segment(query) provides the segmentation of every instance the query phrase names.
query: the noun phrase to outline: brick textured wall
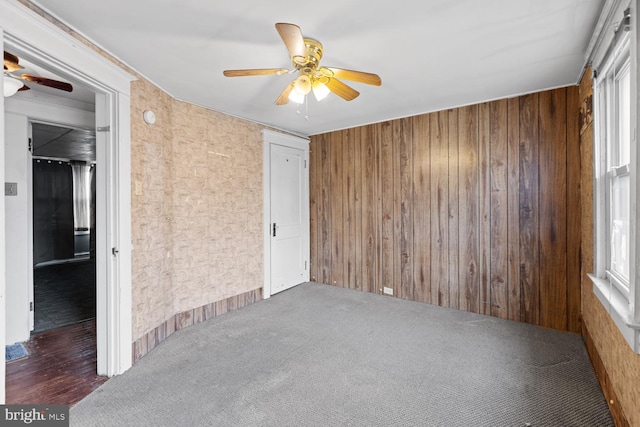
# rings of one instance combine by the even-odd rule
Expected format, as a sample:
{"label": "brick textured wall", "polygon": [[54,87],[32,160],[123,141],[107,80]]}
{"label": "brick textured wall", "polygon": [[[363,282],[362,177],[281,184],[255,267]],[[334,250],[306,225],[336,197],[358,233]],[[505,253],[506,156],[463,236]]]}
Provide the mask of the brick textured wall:
{"label": "brick textured wall", "polygon": [[[593,211],[593,127],[591,110],[592,94],[591,70],[587,69],[580,85],[580,96],[582,108],[581,149],[582,176],[581,183],[582,215],[582,308],[583,322],[593,343],[593,348],[598,354],[597,360],[602,364],[602,368],[606,373],[601,372],[596,362],[596,373],[600,378],[603,389],[618,425],[625,425],[625,421],[619,422],[625,417],[631,426],[640,426],[640,370],[640,355],[634,354],[609,315],[593,292],[593,285],[587,274],[592,273],[594,268],[593,257],[594,240],[593,235],[594,226]],[[602,377],[608,378],[603,385]]]}
{"label": "brick textured wall", "polygon": [[[28,0],[17,0],[23,5],[59,27],[63,31],[138,78],[131,86],[132,238],[132,299],[133,345],[141,348],[140,356],[150,348],[147,344],[140,346],[143,341],[158,342],[157,330],[163,331],[160,341],[173,331],[169,325],[191,311],[204,313],[213,303],[228,307],[216,314],[259,300],[263,279],[262,206],[262,143],[261,126],[183,102],[177,101],[75,31]],[[157,118],[156,125],[147,125],[142,118],[144,110],[153,110]],[[203,314],[198,321],[209,317]]]}
{"label": "brick textured wall", "polygon": [[[262,209],[262,138],[260,126],[193,105],[175,100],[143,79],[133,83],[131,96],[132,134],[132,237],[134,249],[132,257],[133,313],[134,340],[178,313],[260,288],[263,280]],[[147,125],[142,119],[143,110],[153,110],[158,118],[155,125]]]}

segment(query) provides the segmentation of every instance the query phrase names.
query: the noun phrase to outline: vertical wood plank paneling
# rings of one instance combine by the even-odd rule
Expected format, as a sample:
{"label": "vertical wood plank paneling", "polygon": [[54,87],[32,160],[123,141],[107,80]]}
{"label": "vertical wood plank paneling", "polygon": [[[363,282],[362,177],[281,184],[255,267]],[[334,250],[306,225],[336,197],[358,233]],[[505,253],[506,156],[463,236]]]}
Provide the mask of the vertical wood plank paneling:
{"label": "vertical wood plank paneling", "polygon": [[578,98],[576,87],[550,91],[385,122],[312,137],[310,188],[312,273],[318,281],[380,293],[384,287],[393,288],[394,296],[572,331],[580,329],[580,182]]}
{"label": "vertical wood plank paneling", "polygon": [[354,289],[358,290],[362,290],[363,265],[364,264],[362,255],[363,249],[362,245],[363,239],[362,230],[363,232],[362,221],[363,216],[362,205],[362,199],[363,185],[362,180],[363,176],[362,165],[362,127],[353,129],[353,136],[352,140],[354,145],[353,155],[354,169],[354,195],[355,201],[354,214],[355,232],[353,246],[354,244],[355,257],[353,261],[354,269]]}
{"label": "vertical wood plank paneling", "polygon": [[393,296],[402,297],[402,247],[406,239],[402,232],[401,192],[402,188],[402,172],[401,157],[402,143],[400,130],[402,125],[402,120],[395,120],[391,122],[391,141],[393,176],[393,186],[392,190],[393,196],[392,204],[393,218],[393,237],[392,241],[393,247],[393,260],[392,285],[387,286],[393,288]]}
{"label": "vertical wood plank paneling", "polygon": [[448,195],[449,199],[448,206],[448,225],[449,273],[448,295],[447,304],[443,300],[443,305],[454,308],[459,308],[460,281],[459,274],[459,255],[460,249],[458,245],[459,223],[459,150],[458,139],[459,135],[458,128],[458,109],[448,110],[448,131],[449,163],[448,168],[449,172]]}
{"label": "vertical wood plank paneling", "polygon": [[540,225],[540,322],[542,326],[563,330],[567,327],[567,251],[566,170],[566,90],[540,92],[539,99],[540,108],[539,112],[540,204]]}
{"label": "vertical wood plank paneling", "polygon": [[347,129],[341,132],[342,140],[343,157],[342,161],[343,169],[343,189],[342,193],[344,197],[343,203],[344,217],[343,264],[344,287],[351,288],[355,288],[355,203],[355,187],[354,189],[355,173],[355,145],[352,136],[354,130]]}
{"label": "vertical wood plank paneling", "polygon": [[321,164],[322,186],[322,202],[320,214],[320,222],[322,229],[320,230],[321,242],[320,240],[321,248],[320,270],[321,276],[321,282],[327,284],[331,284],[332,237],[331,220],[331,199],[330,195],[332,187],[331,178],[331,160],[330,139],[329,135],[321,135],[318,140],[321,145]]}
{"label": "vertical wood plank paneling", "polygon": [[380,288],[388,287],[394,289],[394,264],[393,260],[394,254],[394,188],[392,138],[392,126],[391,122],[382,122],[377,127],[380,149],[380,184],[381,210],[381,233],[380,265],[381,281]]}
{"label": "vertical wood plank paneling", "polygon": [[342,132],[335,132],[330,135],[329,144],[331,144],[331,189],[330,193],[331,207],[331,234],[332,238],[331,253],[331,284],[341,286],[345,286],[344,267],[344,250],[345,229],[344,225],[345,221],[343,206],[344,197],[343,188],[343,168],[344,170]]}
{"label": "vertical wood plank paneling", "polygon": [[478,309],[481,314],[491,315],[491,194],[491,167],[490,163],[491,159],[491,127],[490,104],[484,103],[479,105],[479,172],[478,176],[479,182],[479,191],[478,195],[479,203],[479,243],[478,241],[480,274],[479,291],[480,301]]}
{"label": "vertical wood plank paneling", "polygon": [[309,145],[309,194],[310,198],[309,202],[310,244],[310,256],[309,275],[311,281],[316,281],[318,276],[318,261],[319,257],[318,244],[318,233],[320,229],[318,222],[318,217],[321,194],[321,187],[317,178],[319,169],[319,152],[317,151],[319,144],[317,140],[312,140]]}
{"label": "vertical wood plank paneling", "polygon": [[567,88],[567,211],[567,276],[568,330],[577,333],[581,332],[581,265],[580,261],[581,233],[581,191],[580,187],[581,171],[580,137],[579,132],[580,126],[579,117],[580,99],[579,88],[577,86]]}
{"label": "vertical wood plank paneling", "polygon": [[376,168],[378,156],[377,157],[374,127],[372,125],[361,128],[362,148],[362,182],[363,186],[362,197],[362,260],[363,264],[362,269],[362,284],[363,290],[376,293],[376,284],[377,260],[378,256],[377,247],[377,243],[378,229],[375,222],[376,217],[375,213],[379,204],[376,198],[375,186],[377,181],[377,173]]}
{"label": "vertical wood plank paneling", "polygon": [[431,213],[430,204],[430,115],[426,114],[414,117],[412,121],[413,127],[413,171],[414,233],[413,243],[414,263],[413,277],[414,281],[414,299],[421,302],[430,303],[430,282],[431,260],[430,244],[431,240],[430,229],[430,219]]}
{"label": "vertical wood plank paneling", "polygon": [[446,111],[435,113],[431,115],[430,129],[431,133],[431,175],[430,179],[431,189],[431,303],[437,305],[442,303],[444,291],[448,292],[448,275],[449,271],[448,262],[448,115]]}
{"label": "vertical wood plank paneling", "polygon": [[540,300],[539,289],[539,183],[538,163],[539,165],[538,129],[539,94],[532,94],[520,97],[520,154],[519,165],[520,171],[519,196],[520,218],[520,268],[521,310],[522,320],[528,323],[539,324],[539,304]]}
{"label": "vertical wood plank paneling", "polygon": [[383,277],[383,265],[382,261],[383,255],[383,237],[382,233],[383,215],[383,193],[382,189],[383,183],[383,176],[382,155],[383,151],[382,146],[382,139],[383,131],[381,125],[376,124],[372,126],[372,131],[374,135],[376,162],[374,171],[375,175],[375,180],[374,191],[376,203],[374,210],[374,223],[376,239],[376,258],[375,273],[376,283],[374,288],[374,292],[379,293],[383,293],[383,287],[382,283]]}
{"label": "vertical wood plank paneling", "polygon": [[458,239],[460,251],[459,256],[459,268],[460,290],[459,309],[478,313],[480,309],[480,264],[479,239],[480,235],[479,184],[479,110],[478,105],[460,108],[459,113],[458,132],[459,162],[459,188],[458,192],[459,214],[459,232]]}
{"label": "vertical wood plank paneling", "polygon": [[490,286],[491,316],[506,318],[508,313],[507,277],[508,245],[508,209],[507,140],[507,100],[501,100],[489,103],[490,113],[490,171],[491,181],[490,204]]}
{"label": "vertical wood plank paneling", "polygon": [[508,320],[521,321],[520,261],[520,240],[519,229],[520,225],[519,204],[519,157],[520,129],[519,98],[512,98],[508,100],[507,123],[508,134],[507,141],[508,184],[507,213],[508,258],[507,265],[508,303]]}
{"label": "vertical wood plank paneling", "polygon": [[412,118],[406,118],[395,121],[394,134],[394,143],[398,145],[399,149],[399,173],[400,191],[399,198],[400,216],[399,220],[400,224],[400,241],[399,256],[395,256],[400,263],[400,275],[399,279],[400,287],[398,297],[405,299],[414,299],[413,263],[414,263],[413,252],[413,215],[414,211],[413,190],[413,183]]}

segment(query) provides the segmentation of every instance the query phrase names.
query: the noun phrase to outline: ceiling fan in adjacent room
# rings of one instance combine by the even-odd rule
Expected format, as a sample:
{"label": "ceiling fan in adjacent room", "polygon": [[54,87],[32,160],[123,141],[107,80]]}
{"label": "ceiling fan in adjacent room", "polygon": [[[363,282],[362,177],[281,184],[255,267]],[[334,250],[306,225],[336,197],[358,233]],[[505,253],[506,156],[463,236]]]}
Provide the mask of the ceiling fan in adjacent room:
{"label": "ceiling fan in adjacent room", "polygon": [[341,79],[378,86],[382,85],[379,75],[365,72],[323,66],[319,65],[323,52],[322,44],[317,40],[310,38],[303,37],[301,30],[297,25],[288,23],[276,23],[276,28],[288,50],[294,68],[290,70],[283,68],[252,69],[236,70],[226,70],[222,73],[228,77],[267,75],[299,74],[296,78],[285,88],[274,103],[278,105],[283,105],[291,101],[302,104],[307,96],[312,90],[318,102],[331,92],[348,101],[355,99],[360,93],[338,79]]}
{"label": "ceiling fan in adjacent room", "polygon": [[11,53],[4,51],[4,65],[3,88],[5,97],[9,97],[19,91],[29,90],[30,88],[26,83],[31,83],[40,85],[69,92],[73,91],[72,85],[68,83],[52,79],[30,74],[19,74],[18,72],[25,68],[19,64],[19,58]]}

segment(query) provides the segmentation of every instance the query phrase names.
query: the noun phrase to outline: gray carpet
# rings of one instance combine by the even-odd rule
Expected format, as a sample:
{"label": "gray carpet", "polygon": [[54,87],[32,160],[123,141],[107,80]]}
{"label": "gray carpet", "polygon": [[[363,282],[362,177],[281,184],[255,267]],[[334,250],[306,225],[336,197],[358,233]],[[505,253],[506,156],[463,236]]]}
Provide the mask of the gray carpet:
{"label": "gray carpet", "polygon": [[123,375],[113,378],[70,410],[71,426],[464,426],[613,426],[613,422],[586,353],[582,337],[489,317],[319,284],[304,284],[252,305],[175,333]]}

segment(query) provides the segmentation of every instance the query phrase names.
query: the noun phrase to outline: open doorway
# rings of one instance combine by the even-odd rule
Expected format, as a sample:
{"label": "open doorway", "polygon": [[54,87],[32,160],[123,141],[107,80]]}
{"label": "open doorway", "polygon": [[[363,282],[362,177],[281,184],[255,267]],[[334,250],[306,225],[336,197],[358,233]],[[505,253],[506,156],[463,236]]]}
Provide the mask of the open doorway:
{"label": "open doorway", "polygon": [[[83,397],[104,381],[104,376],[97,375],[97,293],[96,220],[96,135],[95,92],[71,79],[64,80],[73,84],[73,96],[63,96],[54,88],[33,86],[5,98],[5,163],[7,174],[15,184],[15,194],[6,202],[5,223],[8,231],[6,242],[6,261],[9,280],[6,287],[10,309],[7,313],[7,335],[11,342],[20,342],[27,351],[27,357],[6,366],[6,402],[18,404],[26,402],[71,404]],[[58,80],[64,79],[20,55],[21,71]]]}
{"label": "open doorway", "polygon": [[[131,130],[130,101],[131,83],[135,77],[91,48],[81,43],[47,19],[18,3],[0,1],[0,47],[27,61],[36,62],[62,79],[81,84],[95,93],[95,113],[92,125],[96,130],[96,154],[99,167],[96,173],[97,198],[96,203],[96,223],[104,225],[97,227],[96,239],[97,297],[96,317],[97,365],[98,374],[110,376],[122,373],[132,366],[131,275]],[[0,102],[0,123],[6,132],[0,132],[0,147],[6,186],[18,190],[0,201],[0,212],[5,212],[5,226],[0,232],[0,236],[4,236],[5,244],[0,249],[0,263],[6,271],[9,265],[8,254],[18,252],[9,242],[9,234],[16,238],[22,252],[33,254],[23,249],[26,235],[31,228],[20,225],[25,233],[9,226],[8,211],[24,208],[10,205],[24,195],[26,186],[21,180],[26,168],[31,169],[31,161],[16,163],[9,162],[7,152],[23,150],[28,138],[16,139],[15,145],[8,133],[26,128],[20,123],[23,119],[14,115],[9,120],[8,98],[4,98],[4,102]],[[7,271],[0,279],[0,309],[5,309],[5,316],[0,316],[0,344],[10,344],[23,339],[10,334],[25,330],[28,339],[30,325],[22,320],[29,317],[28,297],[20,293],[16,305],[9,301],[10,288],[14,278]],[[36,119],[49,109],[44,107],[29,110],[27,116]],[[0,385],[0,402],[5,400],[4,380]],[[16,319],[27,326],[10,327],[9,323]],[[5,365],[0,365],[0,377],[5,377]],[[44,119],[53,123],[64,123],[64,121]],[[18,271],[34,271],[28,267]]]}
{"label": "open doorway", "polygon": [[[16,363],[8,363],[6,367],[6,403],[21,404],[29,402],[73,405],[107,380],[105,376],[97,375],[96,273],[95,238],[96,233],[95,210],[96,193],[95,178],[95,131],[91,129],[73,128],[38,122],[29,122],[31,175],[30,186],[31,214],[32,233],[31,258],[32,288],[31,334],[25,345],[29,352],[28,357]],[[9,123],[14,122],[16,113],[7,113]],[[17,222],[10,214],[8,224]]]}
{"label": "open doorway", "polygon": [[96,318],[95,199],[96,143],[95,130],[69,127],[37,122],[31,122],[32,149],[33,262],[33,335]]}

